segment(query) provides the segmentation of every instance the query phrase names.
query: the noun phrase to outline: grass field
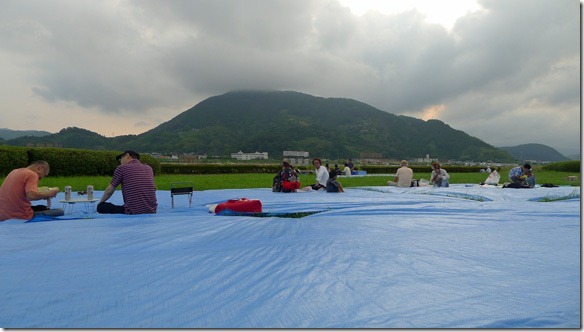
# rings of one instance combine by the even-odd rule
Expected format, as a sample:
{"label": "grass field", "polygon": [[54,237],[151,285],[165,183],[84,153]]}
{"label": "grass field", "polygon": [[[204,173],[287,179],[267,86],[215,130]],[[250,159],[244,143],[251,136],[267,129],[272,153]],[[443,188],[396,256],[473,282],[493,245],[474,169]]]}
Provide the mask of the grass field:
{"label": "grass field", "polygon": [[[173,182],[193,181],[196,190],[225,189],[260,188],[270,188],[274,174],[213,174],[211,175],[160,175],[155,177],[155,182],[158,190],[168,190]],[[89,185],[93,185],[95,190],[104,190],[109,184],[111,177],[98,176],[92,177],[53,177],[49,176],[40,181],[40,186],[59,187],[62,191],[65,186],[71,186],[73,191],[83,190]],[[537,184],[550,183],[557,185],[563,185],[580,186],[580,173],[545,171],[536,171]],[[385,186],[392,176],[387,175],[368,176],[339,177],[339,182],[346,188],[364,186]],[[450,184],[462,183],[477,184],[486,180],[488,174],[482,173],[450,173]],[[309,185],[315,183],[315,175],[300,175],[301,186]],[[429,180],[431,172],[421,174],[417,173],[413,176],[418,179],[422,178]],[[507,171],[501,171],[501,184],[507,181]],[[566,181],[567,176],[576,176],[578,181]]]}

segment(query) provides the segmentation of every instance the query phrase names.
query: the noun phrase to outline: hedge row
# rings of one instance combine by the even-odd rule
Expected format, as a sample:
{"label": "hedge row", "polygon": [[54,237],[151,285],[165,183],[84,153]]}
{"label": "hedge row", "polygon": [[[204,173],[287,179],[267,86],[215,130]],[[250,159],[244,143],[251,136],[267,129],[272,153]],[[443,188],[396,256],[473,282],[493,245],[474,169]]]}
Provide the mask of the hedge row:
{"label": "hedge row", "polygon": [[548,171],[572,172],[580,172],[581,170],[581,164],[580,160],[574,160],[572,161],[558,162],[546,165],[541,168]]}
{"label": "hedge row", "polygon": [[[5,176],[12,170],[16,168],[26,167],[32,162],[38,160],[44,160],[48,162],[51,168],[50,171],[51,176],[99,176],[112,175],[116,167],[119,165],[115,157],[121,153],[117,151],[103,151],[57,148],[33,148],[4,146],[0,146],[0,176]],[[150,165],[153,169],[155,175],[161,174],[160,162],[152,157],[144,154],[140,159],[144,163]]]}
{"label": "hedge row", "polygon": [[[161,165],[161,174],[231,174],[254,173],[268,173],[273,174],[278,172],[281,168],[280,164],[179,164],[165,163]],[[394,174],[400,166],[363,166],[356,169],[365,171],[369,174]],[[478,166],[449,166],[444,168],[449,172],[464,173],[472,173],[479,172],[482,167]],[[417,173],[431,172],[431,167],[423,165],[411,165],[412,170]],[[300,171],[313,170],[312,167],[307,168],[303,166]]]}
{"label": "hedge row", "polygon": [[278,172],[281,168],[280,164],[165,164],[161,164],[161,173],[164,174],[231,174],[254,173],[268,173],[273,174]]}
{"label": "hedge row", "polygon": [[[0,146],[0,176],[5,176],[13,169],[27,166],[34,160],[46,160],[51,166],[51,176],[111,176],[118,164],[115,158],[120,152],[116,151],[103,151],[59,148],[36,148],[5,146]],[[153,168],[155,175],[164,174],[212,174],[277,173],[281,168],[280,164],[162,164],[156,159],[144,153],[141,157],[142,162],[149,165]],[[542,169],[552,171],[580,172],[580,161],[556,162],[545,166]],[[365,171],[369,174],[394,174],[400,166],[375,166],[359,166],[358,169]],[[482,167],[478,166],[455,166],[447,165],[443,167],[449,172],[456,173],[472,173],[479,172]],[[427,165],[409,165],[415,173],[431,172],[431,167]],[[314,170],[310,167],[302,166],[301,171]]]}
{"label": "hedge row", "polygon": [[12,170],[18,168],[25,167],[30,164],[28,154],[28,149],[23,147],[16,147],[0,146],[0,176],[5,176]]}

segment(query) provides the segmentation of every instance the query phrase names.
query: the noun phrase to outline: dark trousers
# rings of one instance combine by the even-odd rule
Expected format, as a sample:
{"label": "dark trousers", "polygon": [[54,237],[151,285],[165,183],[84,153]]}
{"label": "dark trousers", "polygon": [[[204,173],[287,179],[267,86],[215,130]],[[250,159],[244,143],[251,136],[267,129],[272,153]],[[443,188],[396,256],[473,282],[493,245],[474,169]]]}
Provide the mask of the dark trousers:
{"label": "dark trousers", "polygon": [[48,209],[47,206],[43,205],[33,205],[31,207],[34,213],[34,216],[50,216],[54,217],[59,216],[63,216],[64,214],[64,210],[62,209]]}
{"label": "dark trousers", "polygon": [[125,211],[124,206],[120,206],[107,202],[102,202],[97,205],[97,212],[103,214],[125,214]]}

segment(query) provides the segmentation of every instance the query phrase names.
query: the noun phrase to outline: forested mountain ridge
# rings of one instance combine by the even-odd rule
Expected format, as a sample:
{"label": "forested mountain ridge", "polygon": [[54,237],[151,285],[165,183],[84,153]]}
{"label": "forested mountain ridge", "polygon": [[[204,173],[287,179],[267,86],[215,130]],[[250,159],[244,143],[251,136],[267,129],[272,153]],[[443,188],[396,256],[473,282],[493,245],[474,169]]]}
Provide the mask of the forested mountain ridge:
{"label": "forested mountain ridge", "polygon": [[115,149],[120,150],[129,148],[145,152],[175,153],[190,152],[226,156],[234,152],[268,152],[271,158],[280,158],[284,150],[308,151],[310,155],[326,158],[358,158],[362,152],[381,153],[383,158],[400,159],[420,158],[429,154],[432,159],[449,160],[509,161],[513,159],[509,154],[438,120],[425,121],[411,117],[391,114],[352,99],[317,97],[293,91],[236,91],[209,98],[146,133],[109,138],[78,128],[67,128],[58,133],[40,138],[28,137],[6,141],[11,145],[23,145],[45,142],[58,144],[62,147],[97,149]]}
{"label": "forested mountain ridge", "polygon": [[46,131],[30,130],[14,130],[6,128],[0,128],[0,141],[13,139],[16,138],[23,136],[46,136],[51,134],[52,133]]}
{"label": "forested mountain ridge", "polygon": [[524,161],[526,160],[549,161],[555,162],[558,161],[566,161],[570,159],[551,147],[541,144],[530,143],[511,147],[501,147],[500,149],[504,150],[510,153],[515,159]]}
{"label": "forested mountain ridge", "polygon": [[291,91],[236,91],[206,99],[167,122],[139,136],[133,142],[140,147],[155,146],[157,140],[168,142],[174,139],[173,147],[178,150],[224,155],[237,151],[252,152],[268,152],[271,156],[280,155],[285,150],[296,150],[309,151],[311,156],[323,156],[334,158],[358,157],[361,152],[381,153],[384,158],[409,158],[422,157],[427,154],[437,159],[480,160],[512,160],[508,154],[478,139],[451,127],[438,120],[425,121],[411,117],[393,115],[356,100],[341,98],[324,98]]}

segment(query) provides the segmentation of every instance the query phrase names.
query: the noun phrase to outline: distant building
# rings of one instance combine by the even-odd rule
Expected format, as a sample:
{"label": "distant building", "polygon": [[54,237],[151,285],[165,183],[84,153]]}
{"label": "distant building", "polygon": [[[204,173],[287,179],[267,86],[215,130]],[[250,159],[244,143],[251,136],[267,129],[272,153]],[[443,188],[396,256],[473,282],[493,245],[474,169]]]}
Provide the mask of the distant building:
{"label": "distant building", "polygon": [[298,166],[303,165],[307,166],[311,164],[311,160],[309,157],[309,152],[303,151],[283,151],[283,159],[289,162],[294,166]]}
{"label": "distant building", "polygon": [[430,162],[430,155],[428,154],[426,154],[425,158],[417,158],[416,161],[420,163],[422,163],[426,162],[426,163]]}
{"label": "distant building", "polygon": [[285,157],[289,156],[294,157],[309,157],[309,152],[303,151],[283,151],[283,156]]}
{"label": "distant building", "polygon": [[257,151],[253,153],[244,153],[240,151],[236,153],[231,153],[231,157],[236,159],[239,160],[245,160],[264,159],[268,160],[268,152],[257,152]]}
{"label": "distant building", "polygon": [[367,152],[361,152],[360,155],[361,163],[362,163],[366,165],[372,165],[376,164],[378,165],[383,163],[383,154],[381,153]]}

